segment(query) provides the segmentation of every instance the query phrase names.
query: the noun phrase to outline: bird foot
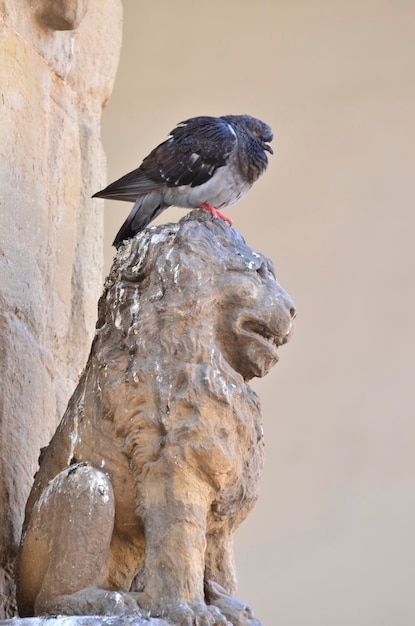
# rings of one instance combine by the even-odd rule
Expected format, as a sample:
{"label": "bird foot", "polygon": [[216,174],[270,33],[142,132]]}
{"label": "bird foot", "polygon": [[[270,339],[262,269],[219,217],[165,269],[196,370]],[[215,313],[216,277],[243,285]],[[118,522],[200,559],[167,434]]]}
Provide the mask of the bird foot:
{"label": "bird foot", "polygon": [[206,203],[200,204],[200,208],[210,211],[215,218],[218,217],[232,225],[232,220],[210,205]]}

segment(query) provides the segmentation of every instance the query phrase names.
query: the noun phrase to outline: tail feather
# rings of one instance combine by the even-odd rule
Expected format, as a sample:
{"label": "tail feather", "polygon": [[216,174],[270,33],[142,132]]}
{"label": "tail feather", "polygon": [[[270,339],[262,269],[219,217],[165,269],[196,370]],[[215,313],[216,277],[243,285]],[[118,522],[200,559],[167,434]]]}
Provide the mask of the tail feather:
{"label": "tail feather", "polygon": [[145,229],[145,227],[170,205],[163,204],[158,193],[156,199],[153,194],[147,194],[137,198],[133,207],[130,213],[118,232],[113,242],[113,246],[117,248],[126,240],[132,237],[139,232]]}
{"label": "tail feather", "polygon": [[138,196],[144,195],[153,192],[160,191],[163,187],[160,183],[148,178],[140,167],[134,171],[130,172],[101,190],[95,193],[92,197],[104,198],[124,201],[135,202]]}

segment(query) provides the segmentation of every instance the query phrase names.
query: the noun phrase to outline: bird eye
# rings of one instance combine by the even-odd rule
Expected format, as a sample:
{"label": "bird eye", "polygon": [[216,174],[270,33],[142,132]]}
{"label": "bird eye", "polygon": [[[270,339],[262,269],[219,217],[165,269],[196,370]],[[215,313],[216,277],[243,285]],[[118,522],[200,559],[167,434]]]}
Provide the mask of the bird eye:
{"label": "bird eye", "polygon": [[254,131],[253,131],[255,136],[259,137],[260,135],[260,130],[258,129],[254,129]]}

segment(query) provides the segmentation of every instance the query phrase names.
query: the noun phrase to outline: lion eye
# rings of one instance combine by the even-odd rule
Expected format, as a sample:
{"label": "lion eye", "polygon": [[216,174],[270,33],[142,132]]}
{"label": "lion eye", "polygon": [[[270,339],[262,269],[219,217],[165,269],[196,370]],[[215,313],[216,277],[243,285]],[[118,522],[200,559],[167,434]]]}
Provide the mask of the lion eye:
{"label": "lion eye", "polygon": [[256,270],[257,274],[262,278],[264,278],[267,276],[268,270],[265,264],[263,262],[260,267]]}

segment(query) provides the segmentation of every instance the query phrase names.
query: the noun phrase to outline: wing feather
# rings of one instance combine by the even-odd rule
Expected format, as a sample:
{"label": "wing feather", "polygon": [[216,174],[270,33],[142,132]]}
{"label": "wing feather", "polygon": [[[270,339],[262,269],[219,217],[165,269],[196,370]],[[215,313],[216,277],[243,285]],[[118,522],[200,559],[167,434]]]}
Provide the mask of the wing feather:
{"label": "wing feather", "polygon": [[204,116],[185,120],[172,130],[167,140],[155,148],[143,161],[140,167],[130,172],[92,196],[135,202],[139,195],[161,190],[164,187],[175,187],[185,185],[196,187],[208,181],[214,174],[218,168],[224,166],[236,144],[237,139],[233,130],[227,122],[220,118]]}

